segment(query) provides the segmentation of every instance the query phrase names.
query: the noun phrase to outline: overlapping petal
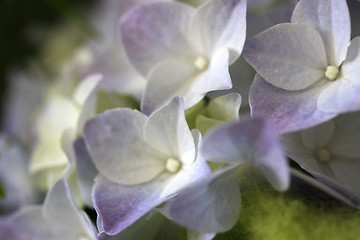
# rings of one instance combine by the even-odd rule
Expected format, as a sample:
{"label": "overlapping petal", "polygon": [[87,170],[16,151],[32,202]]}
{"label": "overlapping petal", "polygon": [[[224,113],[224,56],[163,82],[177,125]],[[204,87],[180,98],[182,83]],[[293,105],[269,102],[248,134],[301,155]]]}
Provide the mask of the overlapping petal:
{"label": "overlapping petal", "polygon": [[143,133],[143,129],[146,119],[145,115],[135,110],[125,109],[114,109],[106,112],[90,120],[85,127],[84,136],[86,143],[89,147],[90,154],[99,172],[104,175],[109,179],[120,184],[137,184],[151,180],[160,174],[164,169],[164,163],[161,159],[161,156],[144,141]]}
{"label": "overlapping petal", "polygon": [[246,42],[243,53],[245,58],[266,81],[279,88],[287,90],[299,90],[307,88],[324,77],[324,73],[327,66],[326,52],[320,35],[315,29],[310,26],[305,24],[283,23],[270,28],[252,38]]}
{"label": "overlapping petal", "polygon": [[301,0],[295,8],[292,17],[291,22],[296,23],[304,23],[312,26],[319,32],[324,43],[329,65],[339,66],[345,58],[350,40],[351,29],[349,12],[347,4],[345,0]]}
{"label": "overlapping petal", "polygon": [[275,87],[268,83],[258,75],[256,75],[253,84],[250,89],[250,103],[251,111],[253,116],[262,116],[270,119],[279,133],[284,133],[298,130],[313,126],[336,116],[338,113],[330,113],[324,112],[317,108],[317,99],[323,88],[328,84],[321,82],[307,89],[299,91],[288,91]]}
{"label": "overlapping petal", "polygon": [[245,163],[248,163],[260,171],[275,188],[279,190],[284,190],[288,188],[290,179],[289,176],[287,161],[283,153],[275,131],[269,122],[268,122],[263,119],[258,118],[251,120],[224,125],[212,130],[205,138],[201,148],[201,152],[206,160],[214,162],[237,164],[238,165]]}
{"label": "overlapping petal", "polygon": [[176,97],[159,110],[150,115],[145,124],[144,133],[145,138],[150,145],[161,152],[166,156],[170,156],[179,157],[183,163],[192,163],[195,159],[195,147],[192,135],[185,119],[184,108],[184,104],[182,99]]}
{"label": "overlapping petal", "polygon": [[141,74],[146,77],[154,65],[167,58],[183,57],[193,54],[190,52],[186,52],[186,49],[191,49],[187,40],[187,34],[190,19],[195,12],[194,8],[182,3],[174,2],[162,2],[144,5],[132,8],[122,17],[120,24],[120,29],[121,39],[128,57],[130,61]]}
{"label": "overlapping petal", "polygon": [[197,9],[196,12],[191,21],[191,30],[190,34],[193,36],[198,49],[202,49],[203,54],[211,54],[215,49],[225,48],[231,50],[230,59],[230,63],[233,63],[239,56],[242,51],[246,33],[246,8],[247,0],[213,0],[206,2]]}

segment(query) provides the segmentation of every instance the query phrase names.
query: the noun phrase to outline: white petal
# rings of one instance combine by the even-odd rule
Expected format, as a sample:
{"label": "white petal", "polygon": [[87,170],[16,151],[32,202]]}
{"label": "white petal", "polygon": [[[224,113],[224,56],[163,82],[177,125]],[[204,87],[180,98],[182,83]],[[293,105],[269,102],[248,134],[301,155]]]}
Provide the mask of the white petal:
{"label": "white petal", "polygon": [[191,22],[191,37],[194,37],[198,48],[202,50],[205,53],[212,53],[213,50],[221,48],[226,48],[232,51],[231,52],[230,63],[233,63],[241,53],[245,39],[246,31],[246,0],[212,0],[206,2],[198,8]]}
{"label": "white petal", "polygon": [[120,184],[137,184],[149,181],[161,173],[165,167],[163,157],[149,146],[144,139],[143,134],[143,128],[145,124],[146,116],[136,110],[124,109],[114,109],[97,116],[89,121],[85,126],[84,137],[89,148],[90,154],[99,172],[111,180]]}
{"label": "white petal", "polygon": [[146,122],[144,130],[145,139],[153,148],[158,150],[164,154],[165,156],[178,158],[184,163],[192,163],[195,159],[196,155],[194,141],[189,128],[185,119],[183,104],[183,100],[177,97],[176,97],[163,107],[149,116]]}
{"label": "white petal", "polygon": [[142,112],[146,114],[150,114],[165,104],[173,98],[177,96],[180,96],[184,98],[185,108],[186,109],[194,105],[203,98],[206,92],[203,88],[194,90],[193,85],[199,73],[197,71],[195,67],[188,62],[180,59],[168,59],[153,68],[149,75],[149,79],[147,83],[141,103]]}
{"label": "white petal", "polygon": [[301,0],[295,8],[291,21],[294,22],[308,24],[314,27],[320,34],[324,43],[329,64],[330,65],[340,66],[341,62],[345,59],[347,50],[350,40],[350,35],[351,29],[349,11],[345,0]]}
{"label": "white petal", "polygon": [[188,5],[176,2],[161,2],[159,3],[149,4],[136,7],[129,10],[122,18],[120,24],[120,29],[121,39],[128,57],[130,61],[141,74],[146,77],[153,66],[167,58],[176,57],[184,57],[192,53],[189,45],[187,41],[187,37],[190,17],[194,14],[194,9]]}
{"label": "white petal", "polygon": [[325,70],[327,66],[326,54],[322,40],[318,32],[310,26],[303,24],[296,24],[284,23],[275,26],[257,35],[246,42],[243,54],[246,60],[255,68],[258,73],[274,86],[287,90],[300,90],[306,88],[323,78]]}

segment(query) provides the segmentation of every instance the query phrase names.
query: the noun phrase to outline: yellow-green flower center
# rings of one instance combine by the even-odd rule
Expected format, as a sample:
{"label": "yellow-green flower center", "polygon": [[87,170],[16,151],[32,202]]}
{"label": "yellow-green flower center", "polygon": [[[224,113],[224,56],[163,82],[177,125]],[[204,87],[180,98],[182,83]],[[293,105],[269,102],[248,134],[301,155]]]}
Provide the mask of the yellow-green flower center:
{"label": "yellow-green flower center", "polygon": [[339,67],[330,65],[326,68],[325,73],[325,77],[329,80],[336,80],[340,72]]}
{"label": "yellow-green flower center", "polygon": [[181,169],[182,165],[181,161],[177,160],[179,159],[172,158],[168,158],[166,162],[166,163],[165,167],[167,171],[171,173],[175,173],[177,172]]}
{"label": "yellow-green flower center", "polygon": [[203,71],[207,69],[209,64],[209,60],[205,57],[201,56],[198,56],[195,60],[193,64],[194,64],[195,68],[200,71]]}

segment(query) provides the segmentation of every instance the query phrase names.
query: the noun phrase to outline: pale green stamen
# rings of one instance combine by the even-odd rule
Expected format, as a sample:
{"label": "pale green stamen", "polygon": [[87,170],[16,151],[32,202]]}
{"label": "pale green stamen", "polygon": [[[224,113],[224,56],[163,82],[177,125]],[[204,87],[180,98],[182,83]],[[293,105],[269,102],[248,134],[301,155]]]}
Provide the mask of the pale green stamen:
{"label": "pale green stamen", "polygon": [[166,163],[165,167],[167,171],[171,173],[175,173],[179,171],[181,168],[182,164],[178,159],[172,158],[168,158],[166,162]]}
{"label": "pale green stamen", "polygon": [[338,67],[336,66],[329,65],[326,69],[325,74],[326,78],[330,80],[336,80],[338,76],[340,71]]}
{"label": "pale green stamen", "polygon": [[330,161],[330,156],[331,158],[329,151],[323,148],[321,148],[317,151],[316,156],[318,161],[325,163]]}
{"label": "pale green stamen", "polygon": [[209,62],[209,60],[205,57],[199,56],[195,59],[194,63],[195,67],[200,71],[203,71],[208,68]]}

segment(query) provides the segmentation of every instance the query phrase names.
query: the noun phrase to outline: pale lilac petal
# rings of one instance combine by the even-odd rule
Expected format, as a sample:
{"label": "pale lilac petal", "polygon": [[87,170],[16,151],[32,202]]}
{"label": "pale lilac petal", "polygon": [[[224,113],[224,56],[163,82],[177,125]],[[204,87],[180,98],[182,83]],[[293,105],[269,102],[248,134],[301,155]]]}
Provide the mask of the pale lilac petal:
{"label": "pale lilac petal", "polygon": [[167,199],[165,198],[160,198],[161,189],[163,188],[166,183],[161,181],[152,181],[147,183],[130,186],[120,185],[107,180],[104,176],[100,175],[95,180],[95,185],[93,191],[93,198],[94,206],[98,214],[98,223],[102,225],[98,227],[103,230],[108,234],[113,235],[121,231],[129,226],[152,209]]}
{"label": "pale lilac petal", "polygon": [[176,2],[161,2],[134,7],[124,14],[120,23],[120,29],[121,39],[128,57],[130,61],[141,74],[146,77],[154,65],[167,58],[183,57],[193,53],[184,50],[190,49],[187,40],[188,30],[190,18],[194,14],[195,10],[188,5]]}
{"label": "pale lilac petal", "polygon": [[213,118],[219,120],[225,120],[230,121],[239,119],[239,111],[242,100],[242,98],[240,94],[236,93],[229,93],[229,94],[218,97],[211,101],[210,102],[208,106],[209,115]]}
{"label": "pale lilac petal", "polygon": [[88,206],[92,206],[91,193],[95,178],[98,174],[98,172],[87,149],[85,142],[83,138],[78,138],[73,144],[73,146],[76,158],[76,172],[79,189],[85,202]]}
{"label": "pale lilac petal", "polygon": [[256,71],[270,83],[275,86],[287,90],[300,90],[308,87],[323,78],[327,64],[325,49],[320,36],[312,27],[304,24],[296,24],[284,23],[275,26],[257,35],[246,42],[243,54],[246,60],[254,67]]}
{"label": "pale lilac petal", "polygon": [[333,137],[335,129],[335,125],[333,121],[331,120],[316,126],[312,128],[306,129],[301,132],[302,138],[302,142],[305,147],[311,150],[314,150],[322,148],[329,144]]}
{"label": "pale lilac petal", "polygon": [[90,154],[99,172],[111,180],[120,184],[136,184],[149,181],[159,175],[164,169],[165,165],[161,155],[151,148],[145,141],[143,135],[143,129],[146,119],[145,115],[135,110],[125,109],[116,109],[107,111],[103,114],[99,115],[87,122],[85,127],[84,136],[86,143],[89,148]]}
{"label": "pale lilac petal", "polygon": [[351,44],[348,50],[348,54],[341,68],[340,77],[337,79],[330,85],[320,94],[318,102],[318,106],[322,111],[331,112],[338,112],[336,113],[344,112],[360,110],[360,103],[359,99],[360,91],[360,37],[357,37],[351,41]]}
{"label": "pale lilac petal", "polygon": [[223,232],[232,228],[237,221],[240,212],[241,202],[239,184],[236,174],[233,171],[233,167],[214,174],[212,177],[198,183],[198,184],[191,187],[169,202],[162,211],[167,217],[184,226],[193,230],[201,232]]}
{"label": "pale lilac petal", "polygon": [[70,195],[70,191],[66,181],[62,179],[55,183],[48,193],[43,207],[37,206],[29,206],[25,207],[9,218],[8,222],[7,222],[9,230],[12,235],[12,240],[53,240],[74,239],[85,238],[94,240],[97,239],[93,226],[84,213],[77,209]]}
{"label": "pale lilac petal", "polygon": [[254,82],[250,89],[250,104],[252,116],[261,116],[270,119],[279,133],[284,133],[299,130],[316,125],[334,117],[338,114],[335,113],[327,113],[322,111],[317,108],[317,99],[321,91],[326,85],[325,80],[307,89],[299,91],[288,91],[277,88],[268,83],[258,75],[256,75]]}
{"label": "pale lilac petal", "polygon": [[183,99],[176,97],[174,99],[157,111],[150,115],[145,124],[144,133],[145,138],[150,145],[155,149],[159,150],[164,156],[170,156],[177,157],[184,163],[192,163],[195,159],[195,148],[194,141],[185,118]]}
{"label": "pale lilac petal", "polygon": [[186,109],[194,105],[202,99],[206,92],[203,88],[194,90],[193,85],[202,74],[197,72],[196,68],[188,62],[180,59],[168,59],[153,68],[149,75],[149,79],[147,83],[141,103],[142,112],[149,115],[150,114],[165,104],[173,98],[177,96],[180,96],[184,98],[185,108]]}
{"label": "pale lilac petal", "polygon": [[201,152],[206,160],[214,162],[240,164],[248,162],[255,168],[261,171],[267,180],[278,190],[285,190],[289,185],[289,179],[288,164],[286,158],[285,158],[276,134],[271,124],[263,119],[258,118],[241,122],[238,122],[221,126],[215,128],[207,134],[201,147]]}
{"label": "pale lilac petal", "polygon": [[330,152],[339,155],[346,157],[353,158],[360,158],[360,128],[359,130],[360,124],[360,112],[352,112],[354,113],[349,113],[341,115],[335,118],[334,121],[337,127],[335,129],[332,142],[330,143],[328,148]]}
{"label": "pale lilac petal", "polygon": [[329,65],[339,66],[346,56],[347,49],[350,41],[351,26],[349,12],[347,4],[345,0],[301,0],[296,6],[292,17],[291,22],[308,24],[314,27],[320,34],[323,40],[325,47]]}
{"label": "pale lilac petal", "polygon": [[239,56],[242,51],[246,33],[246,0],[213,0],[206,2],[197,9],[195,14],[191,21],[191,36],[195,39],[198,49],[202,49],[203,53],[212,53],[215,49],[225,48],[231,50],[230,63],[233,63]]}

